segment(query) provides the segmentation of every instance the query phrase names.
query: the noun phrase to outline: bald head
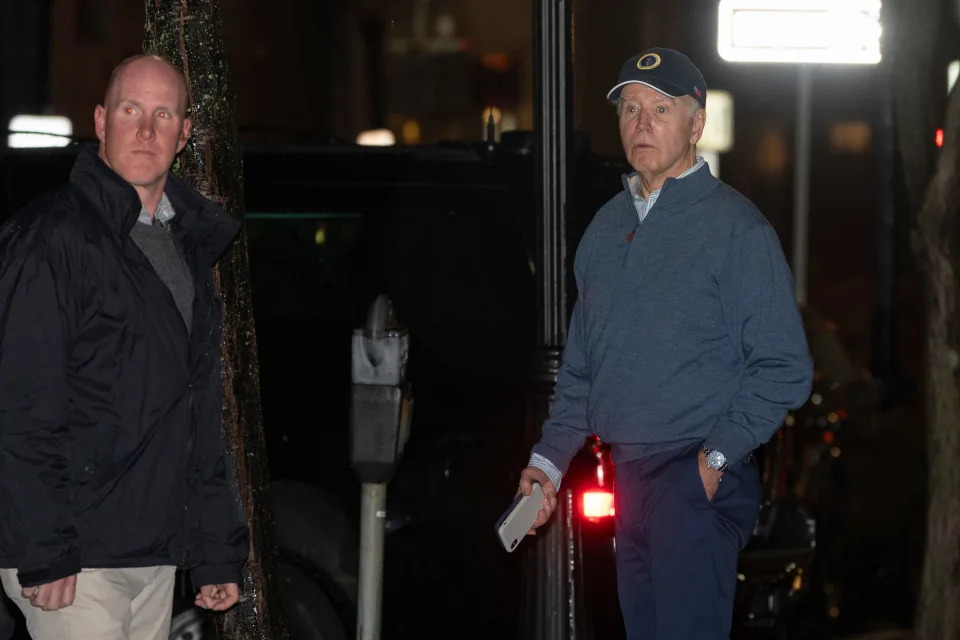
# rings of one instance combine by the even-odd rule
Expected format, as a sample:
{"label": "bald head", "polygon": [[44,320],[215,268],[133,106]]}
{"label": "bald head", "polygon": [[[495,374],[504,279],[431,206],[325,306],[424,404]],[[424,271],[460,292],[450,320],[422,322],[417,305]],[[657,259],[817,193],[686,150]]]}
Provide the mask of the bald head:
{"label": "bald head", "polygon": [[138,54],[125,59],[115,67],[111,74],[104,97],[104,106],[109,107],[114,106],[119,98],[119,90],[126,75],[141,72],[148,69],[163,74],[168,74],[178,87],[180,96],[177,106],[180,117],[185,116],[187,108],[188,91],[185,78],[181,70],[159,56],[148,54]]}
{"label": "bald head", "polygon": [[153,214],[162,196],[168,173],[177,155],[188,142],[192,127],[191,121],[186,115],[188,97],[183,73],[159,57],[148,55],[138,55],[123,61],[112,73],[103,103],[94,109],[95,130],[100,143],[99,154],[104,163],[137,191],[144,208]]}

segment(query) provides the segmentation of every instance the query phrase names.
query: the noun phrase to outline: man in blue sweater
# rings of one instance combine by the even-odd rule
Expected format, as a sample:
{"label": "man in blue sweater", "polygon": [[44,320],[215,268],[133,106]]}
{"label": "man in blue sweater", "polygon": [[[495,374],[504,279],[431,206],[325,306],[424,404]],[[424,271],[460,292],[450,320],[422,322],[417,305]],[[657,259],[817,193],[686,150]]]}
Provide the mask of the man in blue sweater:
{"label": "man in blue sweater", "polygon": [[583,236],[574,261],[579,294],[570,323],[552,411],[520,481],[520,491],[529,495],[534,480],[544,487],[545,498],[534,528],[546,523],[554,509],[563,471],[591,432],[611,444],[616,468],[616,555],[619,597],[629,640],[711,640],[729,637],[736,580],[737,556],[752,534],[760,497],[760,480],[751,452],[772,437],[788,411],[807,400],[812,377],[812,366],[789,272],[775,231],[750,201],[711,175],[695,147],[704,130],[707,89],[701,73],[683,53],[656,47],[626,60],[608,98],[616,103],[622,145],[634,173],[624,177],[624,190],[600,209]]}

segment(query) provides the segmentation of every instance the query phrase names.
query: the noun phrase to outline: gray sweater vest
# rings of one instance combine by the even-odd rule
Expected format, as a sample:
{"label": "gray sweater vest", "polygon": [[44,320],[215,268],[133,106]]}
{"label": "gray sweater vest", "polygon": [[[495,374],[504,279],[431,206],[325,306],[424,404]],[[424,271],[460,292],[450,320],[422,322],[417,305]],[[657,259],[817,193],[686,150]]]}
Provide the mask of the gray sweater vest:
{"label": "gray sweater vest", "polygon": [[137,222],[131,230],[130,236],[144,254],[157,274],[171,292],[189,334],[191,329],[194,292],[193,280],[191,272],[174,240],[172,232],[168,226],[160,223],[151,225]]}

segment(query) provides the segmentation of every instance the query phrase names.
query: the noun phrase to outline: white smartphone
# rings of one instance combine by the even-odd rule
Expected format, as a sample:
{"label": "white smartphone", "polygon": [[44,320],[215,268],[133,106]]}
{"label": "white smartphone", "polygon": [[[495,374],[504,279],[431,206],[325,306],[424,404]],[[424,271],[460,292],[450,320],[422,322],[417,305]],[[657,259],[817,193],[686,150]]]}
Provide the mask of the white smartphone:
{"label": "white smartphone", "polygon": [[495,529],[499,540],[506,551],[512,552],[527,533],[535,521],[542,506],[543,492],[539,483],[534,482],[532,491],[529,496],[519,495],[497,521]]}

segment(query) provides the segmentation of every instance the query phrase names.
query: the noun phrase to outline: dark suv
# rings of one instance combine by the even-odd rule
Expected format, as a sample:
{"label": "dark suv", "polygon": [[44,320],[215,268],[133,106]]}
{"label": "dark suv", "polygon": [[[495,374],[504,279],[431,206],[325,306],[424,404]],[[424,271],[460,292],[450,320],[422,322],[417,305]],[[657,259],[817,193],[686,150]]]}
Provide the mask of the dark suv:
{"label": "dark suv", "polygon": [[[458,144],[418,147],[369,148],[347,145],[283,148],[247,147],[244,152],[246,219],[259,352],[264,423],[272,480],[271,489],[293,638],[351,638],[355,627],[359,485],[348,461],[350,335],[377,294],[387,294],[411,336],[409,376],[415,398],[413,428],[400,465],[388,488],[383,637],[518,637],[524,606],[522,559],[537,542],[524,542],[519,553],[507,554],[497,544],[492,525],[512,497],[536,433],[528,417],[536,323],[534,165],[529,136],[519,132],[497,146]],[[804,466],[796,464],[802,417],[764,452],[768,500],[741,574],[738,628],[766,632],[781,624],[790,606],[807,588],[815,531],[812,520],[789,491]],[[603,442],[590,437],[563,482],[573,492],[577,571],[584,637],[622,637],[613,570],[612,511],[613,468]],[[0,219],[31,198],[66,179],[75,151],[65,150],[0,150]],[[572,249],[596,209],[621,188],[622,164],[597,158],[579,143],[574,166],[575,193],[568,217],[568,244]],[[200,637],[203,619],[186,598],[176,612],[174,638]]]}

